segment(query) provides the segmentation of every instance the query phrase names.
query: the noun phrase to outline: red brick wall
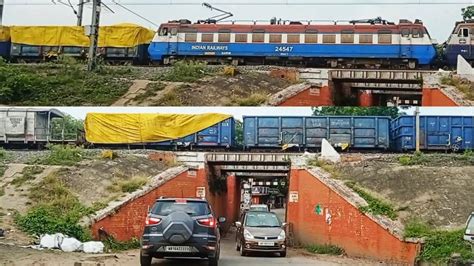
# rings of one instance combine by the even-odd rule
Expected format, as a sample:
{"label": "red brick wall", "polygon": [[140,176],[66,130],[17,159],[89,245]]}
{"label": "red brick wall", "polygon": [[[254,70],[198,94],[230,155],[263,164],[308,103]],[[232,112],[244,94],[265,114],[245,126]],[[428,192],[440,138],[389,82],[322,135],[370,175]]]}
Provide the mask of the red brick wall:
{"label": "red brick wall", "polygon": [[[108,216],[97,222],[92,225],[92,232],[95,238],[98,238],[98,229],[102,228],[110,234],[120,241],[127,241],[134,237],[139,238],[143,232],[144,224],[147,213],[148,206],[152,206],[156,199],[162,196],[169,197],[196,197],[196,187],[207,187],[206,174],[204,169],[198,169],[196,176],[192,171],[188,171],[181,174],[152,191],[151,192],[123,205],[115,214]],[[208,189],[207,190],[205,195],[209,194]]]}
{"label": "red brick wall", "polygon": [[278,105],[280,106],[330,106],[334,105],[333,102],[332,90],[328,86],[324,86],[320,88],[309,88],[285,100]]}
{"label": "red brick wall", "polygon": [[[321,244],[332,244],[342,247],[349,256],[367,257],[382,260],[413,264],[419,248],[419,244],[403,242],[384,229],[336,193],[306,170],[300,170],[292,169],[289,191],[299,191],[299,198],[297,203],[288,202],[288,222],[292,223],[296,240],[304,244],[316,243]],[[331,224],[326,223],[326,208],[331,215]],[[318,215],[315,210],[318,204],[324,210]]]}
{"label": "red brick wall", "polygon": [[440,90],[437,88],[423,88],[422,102],[422,106],[458,106],[456,103],[447,96]]}

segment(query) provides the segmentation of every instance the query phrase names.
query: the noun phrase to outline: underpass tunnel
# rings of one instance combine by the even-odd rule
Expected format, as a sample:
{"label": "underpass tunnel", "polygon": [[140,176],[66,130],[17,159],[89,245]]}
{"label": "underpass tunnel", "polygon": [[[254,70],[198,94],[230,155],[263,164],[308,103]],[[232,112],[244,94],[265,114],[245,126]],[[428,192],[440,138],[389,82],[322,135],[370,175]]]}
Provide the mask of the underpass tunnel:
{"label": "underpass tunnel", "polygon": [[[286,221],[286,209],[289,184],[290,160],[278,162],[274,160],[266,160],[262,156],[254,161],[249,161],[207,162],[209,190],[212,195],[210,201],[211,206],[218,216],[222,216],[226,217],[226,223],[223,227],[226,231],[238,220],[242,211],[249,208],[251,204],[262,204],[269,205],[271,211],[275,212],[283,223]],[[282,157],[282,153],[278,156]]]}

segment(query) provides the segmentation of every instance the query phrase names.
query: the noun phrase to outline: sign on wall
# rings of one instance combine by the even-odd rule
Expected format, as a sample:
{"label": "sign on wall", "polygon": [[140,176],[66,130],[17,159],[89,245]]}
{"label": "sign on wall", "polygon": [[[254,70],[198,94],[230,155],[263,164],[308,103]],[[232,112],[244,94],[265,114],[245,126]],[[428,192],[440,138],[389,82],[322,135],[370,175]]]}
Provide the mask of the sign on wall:
{"label": "sign on wall", "polygon": [[298,191],[290,191],[289,194],[289,202],[294,202],[294,203],[298,202],[298,198],[299,196]]}
{"label": "sign on wall", "polygon": [[205,187],[196,187],[196,197],[201,198],[205,198],[206,194],[205,189]]}

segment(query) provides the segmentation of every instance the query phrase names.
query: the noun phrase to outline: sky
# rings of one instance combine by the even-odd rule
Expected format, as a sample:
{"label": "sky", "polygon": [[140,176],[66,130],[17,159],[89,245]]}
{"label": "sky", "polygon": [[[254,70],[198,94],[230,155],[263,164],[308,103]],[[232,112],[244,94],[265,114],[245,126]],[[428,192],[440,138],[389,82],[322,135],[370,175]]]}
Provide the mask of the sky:
{"label": "sky", "polygon": [[[460,9],[470,4],[474,4],[474,0],[209,0],[208,2],[217,7],[233,13],[235,20],[263,20],[268,21],[273,17],[292,20],[344,20],[382,17],[390,21],[397,22],[401,18],[412,20],[421,19],[427,27],[432,37],[441,43],[447,40],[456,20],[462,20]],[[4,25],[75,25],[76,17],[70,7],[57,3],[61,1],[65,2],[69,0],[54,0],[57,4],[52,4],[52,0],[4,0],[5,6],[3,21]],[[127,4],[128,8],[157,24],[173,19],[187,18],[193,21],[210,17],[219,14],[200,5],[205,0],[116,0],[117,2]],[[156,30],[157,27],[117,5],[113,4],[112,0],[103,0],[112,9],[114,13],[104,8],[102,13],[101,24],[107,25],[125,22],[136,23]],[[91,6],[87,5],[85,9],[84,24],[90,24]],[[315,3],[333,3],[328,5],[313,5]],[[79,0],[70,0],[75,6]],[[415,3],[431,3],[421,5]],[[363,6],[355,4],[365,3]],[[153,2],[156,5],[148,5]],[[305,3],[313,3],[311,6]]]}
{"label": "sky", "polygon": [[[88,112],[119,113],[175,113],[190,114],[207,113],[211,112],[229,114],[238,120],[242,120],[242,116],[298,116],[308,116],[312,115],[312,107],[57,107],[55,108],[78,119],[84,119]],[[420,115],[457,115],[474,116],[474,107],[420,107]],[[403,111],[409,115],[413,114],[416,108],[412,107],[408,109],[403,109]]]}

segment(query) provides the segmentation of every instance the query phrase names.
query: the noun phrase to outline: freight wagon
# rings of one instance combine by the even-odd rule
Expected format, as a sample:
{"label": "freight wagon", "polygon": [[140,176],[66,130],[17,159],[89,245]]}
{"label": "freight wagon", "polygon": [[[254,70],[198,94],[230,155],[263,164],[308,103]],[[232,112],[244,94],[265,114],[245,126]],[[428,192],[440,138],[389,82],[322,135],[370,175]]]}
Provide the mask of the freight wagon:
{"label": "freight wagon", "polygon": [[0,60],[1,58],[5,59],[9,59],[10,51],[10,44],[11,46],[10,37],[10,30],[9,28],[4,26],[0,26]]}
{"label": "freight wagon", "polygon": [[[15,145],[24,146],[42,146],[52,142],[67,142],[67,136],[65,136],[63,128],[65,115],[60,111],[55,109],[1,108],[0,109],[0,146],[11,146]],[[72,142],[74,142],[77,136],[69,136]],[[55,128],[53,125],[54,120],[59,120]]]}
{"label": "freight wagon", "polygon": [[244,147],[247,149],[266,148],[289,148],[294,147],[312,149],[320,149],[322,139],[327,139],[332,145],[343,149],[347,148],[362,149],[374,149],[387,150],[390,146],[390,117],[378,116],[312,116],[304,117],[282,116],[243,116]]}
{"label": "freight wagon", "polygon": [[[37,62],[47,60],[54,59],[61,55],[83,59],[87,57],[90,41],[88,36],[86,36],[84,27],[76,26],[10,26],[11,44],[10,57],[12,61],[32,61]],[[119,24],[111,26],[101,26],[99,30],[98,51],[99,56],[108,62],[132,62],[136,64],[148,64],[148,47],[151,40],[153,38],[154,32],[148,29],[132,24]]]}
{"label": "freight wagon", "polygon": [[[420,116],[420,150],[450,150],[454,151],[470,149],[474,148],[474,116]],[[415,150],[416,146],[416,120],[415,116],[400,116],[392,121],[391,126],[392,150],[400,151]]]}
{"label": "freight wagon", "polygon": [[231,116],[222,114],[200,114],[196,115],[176,114],[113,114],[89,113],[86,118],[85,125],[85,137],[87,142],[96,146],[141,146],[154,147],[160,149],[195,149],[204,148],[229,149],[236,146],[235,139],[235,121]]}

